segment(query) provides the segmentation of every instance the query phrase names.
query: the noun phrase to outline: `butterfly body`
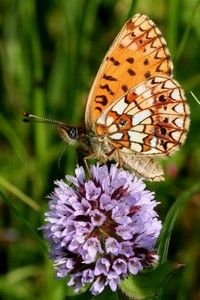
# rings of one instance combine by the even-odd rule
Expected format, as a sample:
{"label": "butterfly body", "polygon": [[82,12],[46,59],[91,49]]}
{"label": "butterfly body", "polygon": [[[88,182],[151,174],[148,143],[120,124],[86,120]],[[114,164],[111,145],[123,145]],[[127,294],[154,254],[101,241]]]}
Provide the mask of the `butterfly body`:
{"label": "butterfly body", "polygon": [[172,73],[173,67],[165,41],[160,31],[148,17],[142,14],[137,14],[126,23],[114,41],[104,59],[94,82],[87,101],[85,115],[85,126],[79,129],[74,136],[70,136],[69,127],[63,128],[62,133],[69,141],[71,137],[77,141],[88,157],[96,157],[101,163],[110,160],[115,160],[119,165],[148,180],[161,180],[165,177],[162,168],[157,161],[158,158],[164,158],[178,150],[185,140],[189,126],[189,108],[182,89],[177,81],[173,79]]}

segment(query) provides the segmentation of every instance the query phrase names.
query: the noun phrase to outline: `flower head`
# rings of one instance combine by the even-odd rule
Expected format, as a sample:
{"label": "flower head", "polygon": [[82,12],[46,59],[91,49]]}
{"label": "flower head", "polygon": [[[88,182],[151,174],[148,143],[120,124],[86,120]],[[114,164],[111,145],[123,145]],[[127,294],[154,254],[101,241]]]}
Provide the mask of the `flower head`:
{"label": "flower head", "polygon": [[57,273],[57,277],[64,277],[70,275],[69,285],[74,287],[75,293],[87,284],[91,285],[90,289],[93,294],[96,295],[102,292],[105,286],[109,285],[111,290],[115,291],[121,280],[131,274],[135,275],[145,267],[153,265],[157,262],[158,257],[155,253],[155,244],[161,229],[161,224],[154,209],[157,204],[153,193],[145,189],[145,184],[127,171],[122,170],[113,165],[109,169],[106,165],[102,166],[97,165],[90,168],[90,179],[86,178],[83,167],[77,167],[75,171],[75,177],[71,176],[66,176],[66,183],[62,180],[56,182],[56,187],[50,197],[49,210],[45,215],[46,219],[46,223],[43,228],[45,236],[50,244],[50,253]]}

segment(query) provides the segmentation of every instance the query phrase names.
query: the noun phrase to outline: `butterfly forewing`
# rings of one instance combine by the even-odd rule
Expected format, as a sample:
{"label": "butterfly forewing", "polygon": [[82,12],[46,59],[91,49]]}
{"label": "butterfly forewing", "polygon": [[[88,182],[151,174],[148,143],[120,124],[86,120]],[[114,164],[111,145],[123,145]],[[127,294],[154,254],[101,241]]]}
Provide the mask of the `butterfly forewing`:
{"label": "butterfly forewing", "polygon": [[160,31],[150,19],[146,16],[141,14],[137,14],[126,23],[114,41],[105,57],[95,80],[87,101],[85,117],[86,127],[91,128],[104,110],[113,102],[120,98],[124,94],[133,87],[144,81],[148,80],[148,78],[161,75],[171,76],[173,67],[170,58],[169,52],[166,46],[166,43]]}

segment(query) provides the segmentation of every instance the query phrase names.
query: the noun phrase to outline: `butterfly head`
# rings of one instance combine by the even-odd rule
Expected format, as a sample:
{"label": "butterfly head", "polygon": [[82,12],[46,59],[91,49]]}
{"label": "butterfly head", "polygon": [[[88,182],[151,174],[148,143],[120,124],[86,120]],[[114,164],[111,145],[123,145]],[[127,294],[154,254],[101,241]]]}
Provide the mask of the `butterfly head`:
{"label": "butterfly head", "polygon": [[78,146],[80,148],[86,153],[90,153],[90,143],[88,135],[86,133],[85,126],[76,127],[67,125],[63,122],[52,119],[49,119],[41,117],[40,117],[27,112],[23,113],[24,118],[23,121],[26,122],[30,122],[47,123],[52,125],[56,125],[60,134],[60,135],[67,144]]}
{"label": "butterfly head", "polygon": [[87,155],[89,155],[91,152],[91,145],[89,136],[86,133],[86,131],[84,126],[78,127],[70,126],[65,124],[61,124],[59,127],[59,131],[61,136],[66,143],[72,145],[78,146],[79,149]]}

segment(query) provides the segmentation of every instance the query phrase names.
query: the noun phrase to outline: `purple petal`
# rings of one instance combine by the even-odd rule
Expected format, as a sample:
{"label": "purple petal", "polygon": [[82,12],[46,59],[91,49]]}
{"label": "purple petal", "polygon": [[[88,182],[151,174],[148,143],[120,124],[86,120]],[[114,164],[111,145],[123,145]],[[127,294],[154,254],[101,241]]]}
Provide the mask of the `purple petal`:
{"label": "purple petal", "polygon": [[103,251],[101,247],[100,240],[99,242],[98,238],[90,238],[83,244],[81,254],[83,259],[83,263],[91,263],[95,261],[98,253],[103,253]]}
{"label": "purple petal", "polygon": [[117,225],[116,231],[119,236],[124,240],[128,240],[132,238],[133,234],[132,235],[133,228],[131,226],[125,225],[127,226],[120,225],[118,227]]}
{"label": "purple petal", "polygon": [[121,246],[119,242],[114,238],[108,237],[105,242],[106,252],[109,253],[110,253],[116,256],[117,255],[121,252]]}
{"label": "purple petal", "polygon": [[135,275],[140,271],[144,268],[143,267],[138,258],[134,257],[130,259],[129,258],[128,265],[128,269],[131,274]]}
{"label": "purple petal", "polygon": [[90,289],[93,295],[97,295],[101,293],[104,289],[107,283],[106,284],[106,279],[102,277],[97,277],[97,278],[92,285]]}
{"label": "purple petal", "polygon": [[121,279],[120,281],[120,277],[116,277],[118,278],[113,278],[108,281],[108,283],[112,291],[115,292],[117,289],[118,284],[119,286]]}
{"label": "purple petal", "polygon": [[91,181],[85,183],[86,199],[89,201],[93,201],[98,199],[101,193],[101,188],[96,187],[96,185]]}
{"label": "purple petal", "polygon": [[84,184],[85,180],[85,172],[83,167],[81,166],[82,167],[77,166],[77,169],[76,167],[75,172],[76,178],[79,183],[80,184]]}
{"label": "purple petal", "polygon": [[74,288],[75,293],[79,292],[79,291],[82,287],[83,286],[82,281],[82,273],[80,272],[77,273],[71,276],[71,278],[67,284],[69,286],[73,286]]}
{"label": "purple petal", "polygon": [[105,275],[106,277],[107,275],[108,274],[111,263],[110,262],[107,258],[101,258],[97,260],[94,271],[94,274],[97,276],[101,274]]}
{"label": "purple petal", "polygon": [[116,273],[117,275],[126,274],[127,272],[127,265],[126,261],[120,258],[119,258],[115,260],[113,264],[112,268]]}
{"label": "purple petal", "polygon": [[106,216],[98,210],[96,209],[95,209],[90,213],[92,224],[95,226],[100,226],[105,222],[106,218]]}
{"label": "purple petal", "polygon": [[121,254],[127,257],[130,257],[134,255],[133,246],[134,248],[133,242],[129,241],[123,241],[125,242],[121,242],[120,247],[121,245],[121,249],[120,254]]}
{"label": "purple petal", "polygon": [[85,283],[89,283],[93,282],[94,278],[95,278],[94,274],[94,270],[90,269],[87,269],[83,271],[82,276],[82,281]]}
{"label": "purple petal", "polygon": [[100,209],[103,210],[107,211],[111,210],[116,206],[117,202],[116,200],[112,200],[110,196],[111,195],[108,195],[104,193],[100,196]]}

